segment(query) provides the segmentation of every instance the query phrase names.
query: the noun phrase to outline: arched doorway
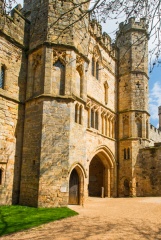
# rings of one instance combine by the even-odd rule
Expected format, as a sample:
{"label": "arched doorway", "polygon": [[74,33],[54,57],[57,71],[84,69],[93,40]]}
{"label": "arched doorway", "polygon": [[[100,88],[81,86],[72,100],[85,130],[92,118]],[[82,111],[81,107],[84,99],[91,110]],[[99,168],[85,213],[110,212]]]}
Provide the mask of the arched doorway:
{"label": "arched doorway", "polygon": [[88,195],[90,196],[103,197],[116,197],[117,195],[117,171],[115,159],[113,154],[107,146],[102,145],[97,148],[95,152],[91,155],[91,159],[89,167],[89,174],[88,191]]}
{"label": "arched doorway", "polygon": [[78,204],[83,205],[84,201],[84,184],[85,172],[83,168],[80,164],[76,164],[74,168],[72,168],[69,179],[69,204],[78,205]]}
{"label": "arched doorway", "polygon": [[101,197],[102,193],[102,187],[104,187],[104,180],[105,168],[103,164],[97,155],[92,160],[89,167],[89,186],[88,188],[89,192],[89,196],[100,197]]}
{"label": "arched doorway", "polygon": [[69,204],[79,204],[79,177],[77,172],[76,169],[73,169],[70,176],[69,185]]}

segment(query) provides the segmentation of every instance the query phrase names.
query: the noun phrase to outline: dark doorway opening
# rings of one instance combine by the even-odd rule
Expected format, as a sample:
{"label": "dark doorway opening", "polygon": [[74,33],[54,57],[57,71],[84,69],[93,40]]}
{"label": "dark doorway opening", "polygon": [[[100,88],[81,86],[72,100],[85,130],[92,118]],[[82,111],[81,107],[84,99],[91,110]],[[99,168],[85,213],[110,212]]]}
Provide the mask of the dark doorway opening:
{"label": "dark doorway opening", "polygon": [[129,182],[126,178],[124,181],[124,196],[127,197],[130,195],[130,191]]}
{"label": "dark doorway opening", "polygon": [[105,168],[103,164],[99,158],[100,157],[95,156],[92,160],[89,167],[89,189],[88,187],[89,192],[89,196],[97,197],[101,197],[102,195],[102,187],[104,187],[104,176]]}
{"label": "dark doorway opening", "polygon": [[69,204],[73,204],[75,205],[79,204],[79,177],[77,171],[74,169],[73,169],[70,176],[69,185]]}

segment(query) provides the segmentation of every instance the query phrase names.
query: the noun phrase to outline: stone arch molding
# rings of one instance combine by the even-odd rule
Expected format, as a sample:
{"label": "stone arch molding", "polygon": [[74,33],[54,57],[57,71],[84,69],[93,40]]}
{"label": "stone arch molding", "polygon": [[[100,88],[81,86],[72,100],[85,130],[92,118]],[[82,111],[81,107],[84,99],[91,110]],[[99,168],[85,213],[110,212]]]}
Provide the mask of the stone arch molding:
{"label": "stone arch molding", "polygon": [[67,63],[66,58],[66,52],[64,51],[60,51],[62,50],[56,51],[54,48],[53,51],[53,65],[59,60],[65,67]]}
{"label": "stone arch molding", "polygon": [[70,195],[70,181],[71,175],[73,170],[75,169],[78,175],[79,180],[77,194],[78,192],[78,198],[79,198],[77,203],[75,204],[83,205],[84,203],[84,186],[85,178],[87,178],[87,176],[86,172],[81,164],[77,162],[75,162],[75,164],[74,162],[70,168],[69,173],[69,203],[71,203],[71,200],[70,200],[72,195]]}
{"label": "stone arch molding", "polygon": [[[100,156],[103,161],[103,162],[105,165],[106,166],[112,168],[114,168],[116,164],[116,161],[114,156],[110,149],[105,145],[102,145],[98,147],[95,151],[91,153],[89,157],[89,161],[91,162],[95,155],[96,157],[96,155]],[[108,158],[108,162],[107,160]]]}
{"label": "stone arch molding", "polygon": [[[96,187],[97,191],[97,193],[99,196],[108,197],[112,197],[116,196],[116,188],[117,190],[116,181],[116,174],[117,176],[116,169],[116,163],[115,158],[113,154],[109,148],[105,145],[100,145],[102,146],[98,146],[95,151],[92,152],[89,159],[90,160],[89,165],[89,171],[91,166],[91,172],[89,172],[89,185],[89,189],[93,191],[92,187],[93,185],[93,179],[91,182],[90,177],[96,176],[96,180],[98,176],[99,180],[100,181],[95,180]],[[94,161],[95,157],[98,157],[103,164],[104,165],[104,169],[102,173],[102,178],[96,174],[95,169],[93,173],[92,172],[93,170],[92,165],[92,161]],[[103,188],[103,192],[99,192],[98,194],[99,189],[101,189],[100,182],[101,182]],[[94,193],[91,194],[96,194],[96,192]],[[92,181],[92,186],[91,184]]]}
{"label": "stone arch molding", "polygon": [[82,173],[84,178],[87,178],[87,174],[83,166],[81,166],[83,165],[78,162],[76,162],[72,164],[69,170],[69,178],[71,174],[71,173],[73,170],[74,169],[79,170],[77,171],[81,171],[81,173]]}

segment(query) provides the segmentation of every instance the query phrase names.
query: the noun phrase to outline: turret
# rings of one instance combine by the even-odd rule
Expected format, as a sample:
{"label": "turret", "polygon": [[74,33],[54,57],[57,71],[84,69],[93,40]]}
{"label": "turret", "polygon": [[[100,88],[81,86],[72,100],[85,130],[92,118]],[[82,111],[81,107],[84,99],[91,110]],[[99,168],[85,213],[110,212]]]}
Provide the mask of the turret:
{"label": "turret", "polygon": [[145,19],[141,19],[140,22],[135,21],[135,18],[131,18],[127,24],[120,24],[116,42],[118,49],[118,58],[119,62],[118,73],[118,93],[119,91],[118,100],[119,124],[119,175],[120,179],[119,194],[121,196],[136,196],[137,192],[136,181],[137,181],[136,174],[134,167],[136,165],[138,149],[147,145],[149,140],[149,124],[148,101],[148,39],[147,28]]}
{"label": "turret", "polygon": [[159,106],[158,109],[159,121],[159,130],[161,130],[161,106]]}
{"label": "turret", "polygon": [[[77,49],[83,54],[86,55],[86,51],[88,46],[88,35],[87,35],[89,20],[88,16],[83,18],[83,20],[80,19],[80,17],[84,11],[88,9],[89,4],[82,3],[80,6],[76,7],[69,1],[50,1],[46,0],[42,1],[38,0],[24,0],[24,11],[27,13],[31,12],[30,20],[31,18],[30,42],[30,50],[37,47],[44,43],[64,45],[69,47],[73,47]],[[81,2],[81,0],[78,1]]]}

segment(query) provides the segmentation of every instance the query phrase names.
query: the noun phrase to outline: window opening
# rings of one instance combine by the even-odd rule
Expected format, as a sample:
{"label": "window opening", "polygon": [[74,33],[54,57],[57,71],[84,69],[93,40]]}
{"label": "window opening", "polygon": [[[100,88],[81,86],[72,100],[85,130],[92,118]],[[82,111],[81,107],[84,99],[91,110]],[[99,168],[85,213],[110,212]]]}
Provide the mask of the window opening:
{"label": "window opening", "polygon": [[96,79],[99,80],[99,64],[97,60],[96,65]]}
{"label": "window opening", "polygon": [[0,185],[2,185],[2,169],[0,169]]}
{"label": "window opening", "polygon": [[4,86],[4,82],[5,74],[5,70],[4,66],[1,66],[0,75],[0,88],[2,88],[3,90]]}

